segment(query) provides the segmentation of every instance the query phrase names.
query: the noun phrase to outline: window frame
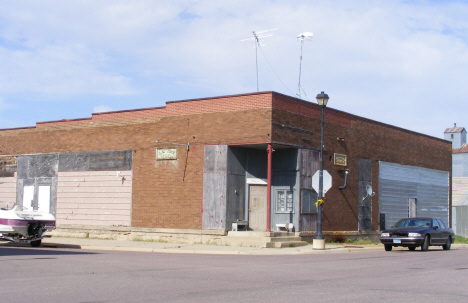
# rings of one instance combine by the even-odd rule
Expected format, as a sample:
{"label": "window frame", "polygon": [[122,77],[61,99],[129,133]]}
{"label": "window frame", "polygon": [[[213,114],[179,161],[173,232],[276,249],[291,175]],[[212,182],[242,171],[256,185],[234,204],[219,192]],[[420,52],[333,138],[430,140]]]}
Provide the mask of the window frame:
{"label": "window frame", "polygon": [[[285,188],[279,188],[275,189],[275,213],[282,214],[289,214],[294,213],[294,189],[283,187]],[[279,210],[279,194],[280,192],[284,192],[285,201],[283,202],[285,203],[284,208],[286,210]],[[288,210],[288,203],[287,198],[288,192],[291,193],[291,210]]]}
{"label": "window frame", "polygon": [[[317,211],[317,207],[314,206],[318,198],[318,194],[312,189],[308,189],[306,188],[301,190],[301,202],[300,213],[303,214],[317,214],[318,210]],[[308,193],[309,201],[304,201],[306,191]],[[309,204],[308,211],[304,211],[304,206],[306,203]]]}

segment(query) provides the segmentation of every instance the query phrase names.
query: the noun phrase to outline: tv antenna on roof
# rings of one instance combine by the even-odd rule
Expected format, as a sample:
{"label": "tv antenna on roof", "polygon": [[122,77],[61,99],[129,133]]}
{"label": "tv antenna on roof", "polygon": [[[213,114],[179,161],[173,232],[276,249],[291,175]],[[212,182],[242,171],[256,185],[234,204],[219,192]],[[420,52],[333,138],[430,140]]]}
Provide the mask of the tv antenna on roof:
{"label": "tv antenna on roof", "polygon": [[267,37],[274,36],[271,34],[265,34],[270,32],[276,30],[278,30],[278,28],[277,28],[273,29],[272,29],[259,32],[253,31],[253,38],[244,39],[240,41],[245,41],[254,40],[255,44],[255,48],[256,62],[256,69],[257,87],[257,91],[259,91],[258,76],[258,60],[257,51],[258,47],[263,46],[265,46],[261,43],[260,39],[262,39]]}
{"label": "tv antenna on roof", "polygon": [[302,99],[302,96],[301,91],[303,90],[301,86],[301,71],[302,57],[302,53],[303,45],[304,41],[308,40],[312,40],[313,34],[314,33],[308,32],[302,32],[304,33],[300,33],[297,38],[298,38],[301,43],[300,63],[299,72],[299,79],[297,91],[296,95],[301,99]]}

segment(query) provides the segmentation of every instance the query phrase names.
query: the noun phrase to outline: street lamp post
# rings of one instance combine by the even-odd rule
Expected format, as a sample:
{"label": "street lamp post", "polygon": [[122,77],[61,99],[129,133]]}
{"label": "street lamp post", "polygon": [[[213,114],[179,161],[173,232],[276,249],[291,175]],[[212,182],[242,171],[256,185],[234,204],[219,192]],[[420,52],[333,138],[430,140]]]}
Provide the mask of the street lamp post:
{"label": "street lamp post", "polygon": [[[329,99],[328,95],[323,92],[319,93],[316,97],[318,104],[321,109],[321,136],[320,151],[319,160],[320,164],[319,173],[319,185],[318,200],[321,201],[323,198],[323,144],[324,146],[323,140],[324,134],[323,136],[324,128],[324,110],[326,106]],[[315,236],[313,240],[313,249],[325,249],[325,241],[324,236],[322,232],[322,203],[320,202],[317,205],[317,230]]]}

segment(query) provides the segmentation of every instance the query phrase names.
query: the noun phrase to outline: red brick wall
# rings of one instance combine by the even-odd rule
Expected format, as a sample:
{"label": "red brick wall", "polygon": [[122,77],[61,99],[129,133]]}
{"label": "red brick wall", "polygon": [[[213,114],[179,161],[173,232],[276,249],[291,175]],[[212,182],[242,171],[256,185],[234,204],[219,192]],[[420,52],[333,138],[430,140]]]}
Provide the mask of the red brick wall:
{"label": "red brick wall", "polygon": [[[4,155],[134,149],[133,162],[132,226],[171,228],[201,228],[201,217],[203,185],[203,147],[207,144],[242,144],[275,141],[316,148],[320,146],[320,109],[316,104],[275,93],[266,92],[250,94],[173,102],[168,102],[166,107],[97,114],[85,119],[55,121],[38,123],[37,127],[5,130],[0,130],[0,141]],[[372,181],[376,195],[372,200],[373,229],[377,229],[378,215],[378,160],[443,170],[451,172],[451,143],[327,108],[325,112],[325,168],[332,174],[334,186],[327,194],[324,209],[324,230],[357,230],[357,197],[358,157],[372,159]],[[334,152],[348,155],[349,183],[347,190],[340,191],[336,187],[343,184],[343,174],[328,159]],[[155,161],[155,148],[178,148],[178,160]],[[193,141],[185,167],[187,153],[185,147],[154,142],[157,141],[185,144]],[[337,137],[345,138],[345,142],[337,141]]]}
{"label": "red brick wall", "polygon": [[[271,109],[267,108],[213,112],[204,114],[178,115],[166,117],[105,122],[85,123],[65,123],[34,128],[0,131],[0,143],[8,148],[2,148],[2,154],[25,154],[116,150],[134,149],[133,161],[132,226],[141,227],[201,229],[201,219],[203,184],[203,160],[204,144],[226,144],[246,142],[267,142],[271,131]],[[174,148],[178,148],[178,160],[155,161],[155,148]],[[157,141],[185,144],[193,141],[187,160],[187,168],[185,168],[187,154],[185,146],[179,146],[154,142]],[[250,97],[242,98],[235,98],[235,102],[257,102]],[[232,104],[232,108],[239,107],[239,104]],[[226,108],[230,102],[226,102]]]}
{"label": "red brick wall", "polygon": [[[384,161],[434,169],[451,172],[451,143],[443,140],[416,133],[370,120],[350,115],[336,110],[325,109],[324,136],[324,168],[332,175],[333,186],[325,197],[323,220],[323,229],[329,231],[358,230],[358,158],[372,159],[372,185],[376,194],[372,199],[372,229],[377,230],[379,219],[378,190],[379,161]],[[315,104],[303,102],[300,107],[296,100],[286,96],[274,96],[274,105],[278,105],[273,111],[273,119],[272,140],[278,142],[285,142],[319,149],[320,144],[320,108]],[[348,178],[348,187],[344,190],[339,190],[338,186],[344,185],[344,174],[341,166],[335,166],[330,158],[335,153],[346,154],[350,171]],[[346,139],[338,142],[338,137]]]}
{"label": "red brick wall", "polygon": [[262,92],[258,93],[232,96],[226,96],[210,98],[168,102],[165,107],[160,107],[132,110],[93,114],[91,118],[43,122],[37,123],[37,127],[44,127],[71,124],[87,123],[94,122],[113,121],[139,119],[184,115],[188,115],[204,113],[210,113],[228,111],[232,111],[261,108],[267,108],[271,107],[271,92]]}

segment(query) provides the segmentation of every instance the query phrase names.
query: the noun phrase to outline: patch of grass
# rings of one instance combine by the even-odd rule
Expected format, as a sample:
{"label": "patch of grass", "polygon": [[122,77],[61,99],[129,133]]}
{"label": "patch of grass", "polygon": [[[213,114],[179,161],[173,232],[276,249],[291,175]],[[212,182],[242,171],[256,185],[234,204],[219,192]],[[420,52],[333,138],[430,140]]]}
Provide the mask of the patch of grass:
{"label": "patch of grass", "polygon": [[208,240],[207,242],[203,243],[202,244],[201,240],[199,244],[211,245],[220,246],[230,246],[230,243],[224,243],[213,240]]}
{"label": "patch of grass", "polygon": [[379,242],[374,242],[367,238],[361,239],[363,238],[358,238],[360,239],[346,239],[345,243],[348,244],[366,245],[373,244],[379,244]]}
{"label": "patch of grass", "polygon": [[290,246],[288,247],[296,247],[296,245],[292,243],[288,245]]}
{"label": "patch of grass", "polygon": [[155,242],[164,243],[168,243],[168,241],[163,239],[156,239],[148,238],[144,238],[140,236],[137,236],[133,237],[132,241],[136,241],[149,242]]}
{"label": "patch of grass", "polygon": [[454,244],[455,243],[459,243],[464,244],[468,243],[468,238],[467,238],[460,236],[456,235],[455,238]]}
{"label": "patch of grass", "polygon": [[87,231],[85,234],[85,238],[89,238],[89,233]]}

